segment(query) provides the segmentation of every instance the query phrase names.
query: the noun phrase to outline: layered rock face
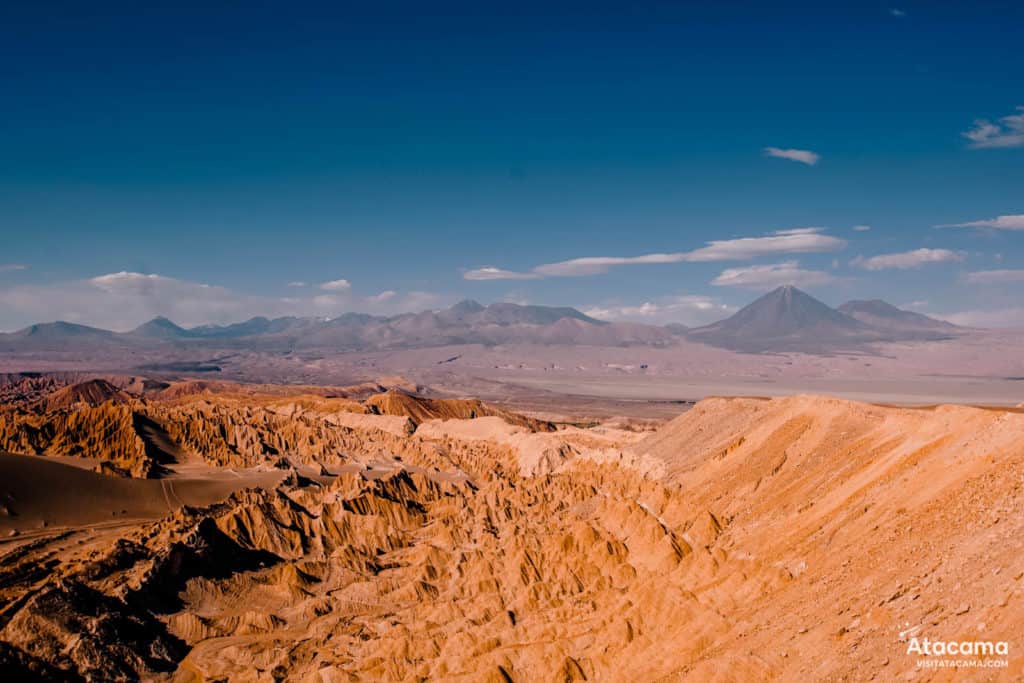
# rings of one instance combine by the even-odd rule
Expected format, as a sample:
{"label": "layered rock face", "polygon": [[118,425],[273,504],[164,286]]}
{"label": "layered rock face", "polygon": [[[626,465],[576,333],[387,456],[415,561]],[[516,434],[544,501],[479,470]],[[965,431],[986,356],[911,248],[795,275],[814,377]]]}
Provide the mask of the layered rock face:
{"label": "layered rock face", "polygon": [[125,391],[101,378],[61,386],[58,378],[52,380],[50,394],[0,407],[0,450],[22,454],[82,457],[99,461],[98,468],[106,473],[145,478],[161,475],[163,466],[184,458],[219,466],[252,467],[282,455],[297,463],[338,464],[352,452],[386,454],[399,446],[393,437],[409,436],[423,421],[439,419],[468,419],[491,416],[530,432],[553,432],[553,423],[526,417],[476,400],[427,398],[394,390],[382,391],[380,385],[351,387],[353,395],[371,392],[364,400],[306,394],[240,392],[235,384],[180,383],[137,395]]}
{"label": "layered rock face", "polygon": [[396,391],[387,391],[370,396],[364,403],[376,414],[408,417],[416,426],[427,420],[440,419],[470,419],[484,417],[497,417],[509,424],[520,426],[533,431],[554,431],[554,426],[550,422],[534,419],[492,406],[477,399],[427,399]]}
{"label": "layered rock face", "polygon": [[[209,507],[179,509],[160,520],[108,530],[61,530],[3,546],[0,572],[0,668],[98,680],[494,680],[879,680],[944,678],[941,671],[921,671],[906,653],[907,637],[1010,640],[1024,631],[1024,414],[953,406],[902,410],[811,396],[780,399],[710,399],[652,434],[597,428],[541,432],[495,418],[407,421],[405,417],[335,412],[322,403],[280,402],[246,406],[200,400],[168,406],[153,414],[175,440],[208,463],[266,464],[271,456],[326,461],[319,475],[291,473],[276,487],[243,490]],[[1006,668],[988,673],[1011,680],[1024,672],[1024,655],[1012,651]]]}
{"label": "layered rock face", "polygon": [[41,414],[16,408],[0,409],[0,449],[11,452],[35,455],[57,455],[98,459],[109,473],[145,478],[158,472],[158,462],[147,453],[146,445],[134,427],[135,414],[130,406],[107,402],[96,406],[77,404],[71,409],[59,409]]}

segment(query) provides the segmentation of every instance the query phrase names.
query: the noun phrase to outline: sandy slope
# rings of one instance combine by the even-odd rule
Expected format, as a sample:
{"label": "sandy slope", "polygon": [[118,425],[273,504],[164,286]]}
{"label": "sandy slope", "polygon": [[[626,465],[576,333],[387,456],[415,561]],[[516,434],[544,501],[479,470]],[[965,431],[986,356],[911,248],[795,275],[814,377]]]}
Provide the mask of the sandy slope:
{"label": "sandy slope", "polygon": [[[713,544],[724,551],[783,568],[791,577],[779,589],[737,608],[734,635],[754,651],[777,653],[758,656],[786,676],[862,675],[875,669],[895,678],[909,666],[899,634],[908,630],[940,639],[983,638],[1014,641],[1024,630],[1022,594],[1024,526],[1024,414],[949,405],[925,409],[887,408],[815,396],[781,399],[709,399],[636,447],[666,462],[666,480],[680,485],[680,495],[665,503],[661,513],[670,523],[710,513],[722,528]],[[707,662],[736,657],[726,642],[711,652]],[[1024,663],[1019,651],[1010,671],[1019,677]]]}
{"label": "sandy slope", "polygon": [[158,518],[184,505],[203,506],[224,499],[234,491],[249,486],[274,485],[285,475],[276,471],[249,471],[233,472],[194,468],[186,474],[160,480],[123,478],[103,475],[44,457],[0,454],[0,538],[12,538],[9,532],[17,530],[20,536],[54,528],[79,527],[93,524]]}

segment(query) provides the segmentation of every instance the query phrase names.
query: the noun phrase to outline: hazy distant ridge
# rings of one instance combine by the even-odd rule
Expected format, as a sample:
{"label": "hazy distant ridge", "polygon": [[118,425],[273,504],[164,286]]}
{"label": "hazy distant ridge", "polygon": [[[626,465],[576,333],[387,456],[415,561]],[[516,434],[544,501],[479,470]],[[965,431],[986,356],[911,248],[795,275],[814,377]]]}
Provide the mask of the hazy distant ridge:
{"label": "hazy distant ridge", "polygon": [[766,294],[728,318],[706,326],[690,329],[678,324],[660,326],[627,322],[610,322],[593,318],[573,308],[496,303],[485,306],[469,299],[446,309],[385,317],[349,312],[335,318],[284,317],[272,319],[256,317],[238,323],[183,328],[167,318],[157,317],[124,334],[66,322],[36,324],[15,333],[0,335],[0,347],[9,351],[57,350],[84,350],[122,347],[155,348],[165,345],[287,352],[294,349],[322,349],[347,350],[417,348],[464,344],[498,345],[524,343],[609,347],[673,345],[682,338],[718,347],[750,352],[783,351],[827,352],[879,341],[943,339],[959,331],[956,326],[879,301],[851,301],[835,309],[794,287],[786,285]]}

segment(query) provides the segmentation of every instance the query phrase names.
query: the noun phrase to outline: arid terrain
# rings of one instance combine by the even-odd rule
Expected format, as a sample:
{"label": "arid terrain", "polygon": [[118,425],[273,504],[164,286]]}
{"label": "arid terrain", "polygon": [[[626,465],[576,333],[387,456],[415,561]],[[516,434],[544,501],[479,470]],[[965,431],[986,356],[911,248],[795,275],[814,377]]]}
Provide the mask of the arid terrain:
{"label": "arid terrain", "polygon": [[907,647],[912,638],[1014,642],[1024,628],[1024,411],[1020,409],[1024,335],[964,328],[874,301],[852,301],[834,309],[792,287],[781,287],[718,323],[695,329],[603,322],[573,309],[465,302],[444,310],[392,317],[288,318],[186,329],[160,318],[122,334],[58,321],[1,336],[0,485],[0,671],[6,679],[223,681],[557,681],[1020,679],[1024,656],[1013,648],[1000,668],[922,669]]}
{"label": "arid terrain", "polygon": [[[520,412],[470,398],[426,398],[429,389],[395,377],[349,386],[282,386],[66,373],[5,377],[0,425],[0,556],[0,672],[5,680],[342,681],[1019,680],[1024,670],[1019,638],[1024,629],[1024,414],[1018,409],[948,405],[893,407],[811,395],[770,398],[707,398],[692,406],[675,404],[670,419],[610,414],[623,404],[609,401],[590,417],[555,410]],[[1009,641],[1005,669],[920,669],[906,642],[913,638]]]}
{"label": "arid terrain", "polygon": [[0,2],[0,683],[885,683],[1024,682],[1024,1],[872,2]]}
{"label": "arid terrain", "polygon": [[613,416],[625,412],[641,417],[669,417],[684,403],[715,395],[785,395],[814,392],[859,400],[917,405],[944,402],[1013,406],[1024,399],[1024,331],[1008,329],[995,330],[960,327],[877,301],[849,301],[834,309],[793,287],[781,287],[755,300],[729,318],[701,328],[601,321],[571,308],[463,302],[446,309],[387,317],[347,314],[331,319],[295,318],[256,318],[235,324],[184,329],[161,317],[121,334],[66,322],[41,323],[0,337],[0,373],[47,372],[136,375],[165,380],[186,377],[294,385],[351,385],[397,374],[451,396],[471,396],[532,409]]}

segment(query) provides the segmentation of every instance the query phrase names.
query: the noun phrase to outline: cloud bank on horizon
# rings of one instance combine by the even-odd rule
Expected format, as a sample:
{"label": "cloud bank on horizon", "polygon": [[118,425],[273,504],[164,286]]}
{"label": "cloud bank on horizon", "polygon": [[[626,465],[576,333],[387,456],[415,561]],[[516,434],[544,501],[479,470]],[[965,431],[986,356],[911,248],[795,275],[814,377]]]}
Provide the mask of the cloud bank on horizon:
{"label": "cloud bank on horizon", "polygon": [[990,270],[975,271],[966,273],[964,277],[965,281],[972,284],[993,285],[1012,283],[1024,283],[1024,270],[1018,269],[994,269]]}
{"label": "cloud bank on horizon", "polygon": [[0,318],[9,332],[33,323],[60,320],[120,331],[127,331],[152,318],[162,316],[188,328],[208,324],[228,324],[259,316],[271,318],[287,316],[310,317],[334,317],[344,312],[355,311],[389,315],[432,308],[452,303],[451,298],[427,292],[415,291],[400,293],[389,290],[366,296],[355,295],[346,280],[329,281],[320,286],[326,293],[302,296],[258,296],[235,291],[228,288],[153,274],[122,271],[84,279],[37,285],[23,285],[0,289]]}
{"label": "cloud bank on horizon", "polygon": [[676,295],[662,297],[637,304],[621,304],[613,303],[583,307],[581,312],[598,319],[612,321],[628,321],[655,324],[681,323],[687,326],[695,326],[711,323],[728,316],[736,311],[737,307],[722,302],[714,297],[699,295]]}

